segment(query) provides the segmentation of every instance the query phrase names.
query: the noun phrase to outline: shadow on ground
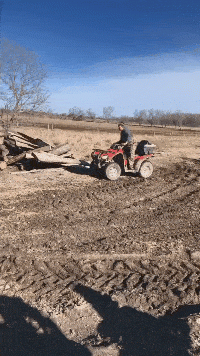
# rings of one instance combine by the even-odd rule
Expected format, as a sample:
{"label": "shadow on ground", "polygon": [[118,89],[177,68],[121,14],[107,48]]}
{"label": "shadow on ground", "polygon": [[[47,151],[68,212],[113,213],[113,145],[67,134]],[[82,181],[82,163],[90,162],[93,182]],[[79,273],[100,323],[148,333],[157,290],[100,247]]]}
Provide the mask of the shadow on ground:
{"label": "shadow on ground", "polygon": [[[101,172],[96,169],[89,166],[88,162],[83,161],[82,160],[80,165],[73,166],[69,166],[65,169],[72,173],[80,175],[85,175],[94,177],[100,179],[106,179],[106,178],[103,172]],[[139,176],[138,173],[134,173],[130,171],[127,172],[121,175],[121,177],[137,177]]]}
{"label": "shadow on ground", "polygon": [[0,355],[3,356],[90,356],[91,354],[87,348],[73,341],[67,339],[53,322],[49,318],[42,316],[38,310],[24,303],[20,298],[1,296],[0,299]]}
{"label": "shadow on ground", "polygon": [[107,346],[112,343],[117,343],[119,350],[119,356],[189,356],[190,343],[190,339],[189,335],[190,331],[187,321],[187,316],[200,312],[200,305],[188,306],[184,306],[174,313],[166,315],[163,317],[156,318],[146,313],[144,313],[130,307],[125,307],[119,308],[118,303],[112,300],[109,295],[102,295],[88,287],[78,284],[74,290],[84,297],[86,301],[92,304],[93,308],[104,318],[98,327],[98,334],[85,341],[94,345],[100,346],[99,338],[102,340],[101,345]]}
{"label": "shadow on ground", "polygon": [[103,177],[103,175],[98,172],[98,171],[93,168],[91,168],[89,163],[84,161],[81,161],[81,164],[79,165],[66,166],[65,169],[70,172],[75,174],[82,175],[90,176],[95,177],[99,179],[102,179]]}

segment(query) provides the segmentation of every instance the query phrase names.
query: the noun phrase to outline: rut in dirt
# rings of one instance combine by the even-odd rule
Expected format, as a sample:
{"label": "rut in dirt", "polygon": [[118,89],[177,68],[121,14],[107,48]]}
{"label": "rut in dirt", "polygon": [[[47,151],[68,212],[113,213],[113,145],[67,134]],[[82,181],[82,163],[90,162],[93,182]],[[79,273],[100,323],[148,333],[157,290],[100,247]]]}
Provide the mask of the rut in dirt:
{"label": "rut in dirt", "polygon": [[180,305],[199,304],[200,292],[200,261],[192,258],[192,253],[200,249],[199,243],[200,173],[200,162],[184,162],[165,169],[157,169],[151,179],[145,180],[139,178],[125,177],[116,182],[97,180],[84,187],[73,186],[73,182],[63,182],[63,186],[50,191],[46,190],[16,198],[12,202],[4,200],[1,206],[1,240],[0,257],[1,277],[0,286],[2,294],[21,296],[37,303],[45,302],[54,310],[60,311],[80,303],[81,298],[72,288],[75,281],[102,293],[107,293],[124,305],[129,305],[154,315],[163,315],[170,310],[176,310]]}

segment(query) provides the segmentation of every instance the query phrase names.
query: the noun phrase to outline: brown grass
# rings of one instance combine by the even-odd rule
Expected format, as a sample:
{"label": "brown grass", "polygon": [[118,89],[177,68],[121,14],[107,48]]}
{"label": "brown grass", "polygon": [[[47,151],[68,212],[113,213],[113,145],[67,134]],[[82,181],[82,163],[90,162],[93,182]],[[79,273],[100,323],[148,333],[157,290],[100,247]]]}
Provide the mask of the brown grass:
{"label": "brown grass", "polygon": [[[93,148],[98,148],[107,149],[114,142],[119,141],[119,133],[116,124],[104,123],[70,122],[69,123],[74,127],[60,129],[56,128],[53,129],[45,127],[13,127],[11,131],[19,131],[35,138],[39,138],[52,145],[55,145],[68,142],[75,157],[81,159],[89,159]],[[168,129],[163,129],[162,134],[151,131],[145,131],[144,128],[140,128],[140,132],[133,127],[130,128],[136,141],[138,142],[143,139],[147,140],[157,145],[159,151],[164,151],[162,157],[157,155],[157,159],[163,158],[172,160],[173,159],[178,160],[182,157],[198,158],[200,145],[199,140],[199,134],[194,135],[193,133],[185,135],[184,130],[177,136],[168,134]]]}

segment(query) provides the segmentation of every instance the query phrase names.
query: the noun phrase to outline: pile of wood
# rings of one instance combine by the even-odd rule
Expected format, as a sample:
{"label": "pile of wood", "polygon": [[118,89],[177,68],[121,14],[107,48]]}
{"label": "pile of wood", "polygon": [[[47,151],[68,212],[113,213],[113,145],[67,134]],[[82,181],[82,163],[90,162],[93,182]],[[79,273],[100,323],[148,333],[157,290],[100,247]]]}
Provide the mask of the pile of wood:
{"label": "pile of wood", "polygon": [[[30,159],[35,160],[46,163],[56,163],[65,165],[76,165],[80,163],[80,161],[75,159],[72,154],[69,146],[67,143],[56,146],[52,146],[39,138],[35,139],[23,133],[19,132],[15,133],[16,132],[8,132],[8,136],[4,139],[4,143],[11,153],[11,155],[9,154],[6,161],[0,161],[0,170],[4,169],[9,165],[11,165],[21,161],[23,159]],[[21,152],[18,154],[12,154],[12,152],[17,152]]]}

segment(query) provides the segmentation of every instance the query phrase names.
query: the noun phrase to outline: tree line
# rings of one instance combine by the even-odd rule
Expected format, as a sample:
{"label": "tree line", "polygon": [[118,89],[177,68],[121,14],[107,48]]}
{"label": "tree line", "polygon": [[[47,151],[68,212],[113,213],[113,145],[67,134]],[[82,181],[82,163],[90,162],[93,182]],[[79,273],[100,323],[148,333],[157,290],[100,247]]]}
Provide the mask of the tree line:
{"label": "tree line", "polygon": [[167,127],[165,126],[183,127],[200,127],[200,114],[184,113],[179,111],[173,112],[168,111],[156,110],[152,109],[148,110],[135,111],[132,116],[123,115],[121,116],[114,116],[114,107],[109,106],[103,108],[103,115],[97,115],[90,109],[85,111],[77,107],[70,109],[68,113],[63,113],[58,116],[62,119],[71,119],[79,121],[86,120],[94,121],[99,120],[123,122],[129,124],[146,125]]}
{"label": "tree line", "polygon": [[143,124],[147,124],[152,126],[157,125],[163,126],[164,127],[168,126],[183,127],[181,126],[190,127],[199,127],[200,125],[200,114],[186,113],[179,111],[172,112],[168,111],[157,110],[151,109],[152,110],[147,110],[135,111],[133,117],[129,118],[127,118],[127,121],[130,121],[136,123],[140,125]]}
{"label": "tree line", "polygon": [[103,115],[96,115],[92,109],[85,110],[85,111],[77,107],[75,107],[71,109],[70,108],[68,113],[61,113],[63,114],[54,113],[50,110],[46,111],[33,111],[35,110],[28,111],[24,110],[17,113],[7,108],[0,108],[0,118],[7,114],[12,120],[16,118],[20,118],[24,120],[28,117],[33,119],[37,117],[49,117],[53,119],[69,120],[78,121],[93,121],[118,122],[116,123],[123,122],[128,125],[130,124],[135,125],[162,126],[161,127],[173,126],[177,128],[186,127],[200,127],[200,114],[185,113],[179,112],[167,112],[159,110],[145,110],[137,111],[131,116],[124,116],[105,115],[105,111],[107,114],[107,107],[103,108]]}

